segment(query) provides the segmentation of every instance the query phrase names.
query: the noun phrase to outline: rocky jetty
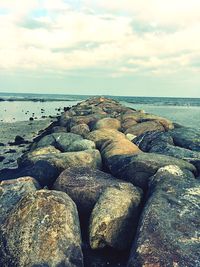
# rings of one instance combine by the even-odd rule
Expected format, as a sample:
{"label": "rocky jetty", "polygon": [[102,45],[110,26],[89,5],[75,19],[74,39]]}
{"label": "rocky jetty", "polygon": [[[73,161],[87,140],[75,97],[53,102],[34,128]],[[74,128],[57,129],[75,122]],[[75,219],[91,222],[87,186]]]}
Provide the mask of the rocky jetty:
{"label": "rocky jetty", "polygon": [[[52,267],[83,267],[103,267],[107,266],[118,267],[200,267],[200,228],[200,131],[178,125],[162,117],[125,107],[118,102],[104,97],[95,97],[82,102],[70,108],[66,108],[62,114],[38,136],[28,142],[18,136],[14,145],[26,145],[26,150],[14,159],[18,162],[11,168],[1,168],[0,174],[0,266],[27,267],[39,266]],[[1,154],[0,159],[4,162],[5,155]]]}

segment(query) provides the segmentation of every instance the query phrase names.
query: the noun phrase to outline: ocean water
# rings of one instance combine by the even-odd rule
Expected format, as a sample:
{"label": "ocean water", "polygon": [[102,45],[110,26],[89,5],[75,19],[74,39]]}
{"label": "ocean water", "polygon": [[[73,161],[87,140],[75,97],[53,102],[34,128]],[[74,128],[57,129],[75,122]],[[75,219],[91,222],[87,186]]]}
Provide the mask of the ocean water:
{"label": "ocean water", "polygon": [[[64,107],[71,106],[76,104],[80,101],[84,100],[92,96],[87,95],[81,95],[37,94],[16,94],[0,93],[0,121],[8,122],[21,121],[27,120],[33,116],[39,119],[43,116],[56,115],[62,111]],[[141,109],[147,112],[162,116],[180,124],[200,129],[200,98],[180,98],[158,97],[137,97],[115,96],[107,96],[119,101],[124,105],[137,109]]]}

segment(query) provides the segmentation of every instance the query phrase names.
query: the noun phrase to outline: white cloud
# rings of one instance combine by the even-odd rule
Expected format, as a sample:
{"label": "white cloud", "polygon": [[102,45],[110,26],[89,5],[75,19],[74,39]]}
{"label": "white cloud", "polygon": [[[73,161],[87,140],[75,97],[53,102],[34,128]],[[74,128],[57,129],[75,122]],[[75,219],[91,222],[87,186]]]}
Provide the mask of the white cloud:
{"label": "white cloud", "polygon": [[[142,1],[120,0],[98,1],[84,0],[80,9],[76,9],[62,0],[38,0],[22,1],[8,0],[0,4],[0,8],[6,8],[11,12],[0,17],[0,68],[12,71],[19,69],[47,71],[59,71],[74,70],[92,67],[112,70],[109,75],[121,75],[139,72],[143,73],[146,69],[150,69],[155,74],[163,74],[171,71],[175,72],[185,68],[197,69],[191,66],[195,56],[200,54],[200,2],[195,0],[185,1],[178,0],[162,2],[157,0]],[[133,28],[135,23],[143,25],[141,34]],[[173,31],[166,31],[167,27],[173,28]],[[145,25],[148,26],[145,32]]]}

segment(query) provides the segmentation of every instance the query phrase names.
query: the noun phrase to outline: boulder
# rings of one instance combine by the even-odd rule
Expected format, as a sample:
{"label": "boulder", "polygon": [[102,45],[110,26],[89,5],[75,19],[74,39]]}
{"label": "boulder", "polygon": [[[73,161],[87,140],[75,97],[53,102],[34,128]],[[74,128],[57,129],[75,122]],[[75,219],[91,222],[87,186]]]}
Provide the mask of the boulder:
{"label": "boulder", "polygon": [[40,160],[48,162],[57,168],[57,169],[62,171],[67,168],[72,167],[78,167],[76,166],[83,167],[100,168],[101,166],[101,158],[100,154],[98,150],[92,149],[94,150],[88,150],[75,152],[55,153],[42,155],[38,155],[31,158],[27,159],[23,162],[24,166],[34,164]]}
{"label": "boulder", "polygon": [[36,156],[54,153],[60,153],[60,150],[57,149],[53,146],[48,146],[46,147],[38,148],[32,151],[24,153],[21,157],[17,160],[19,165],[23,164],[22,162],[25,160],[33,157]]}
{"label": "boulder", "polygon": [[191,164],[183,160],[172,157],[159,154],[151,153],[146,153],[142,152],[144,153],[140,153],[132,155],[122,155],[110,157],[106,162],[106,165],[112,174],[117,177],[124,179],[146,190],[148,186],[148,182],[150,177],[155,174],[158,169],[165,166],[174,164],[178,166],[182,169],[187,169],[195,173],[196,173],[196,167]]}
{"label": "boulder", "polygon": [[187,127],[180,127],[182,128],[177,128],[173,130],[170,131],[170,133],[173,138],[175,145],[178,146],[192,150],[200,152],[200,131],[196,129]]}
{"label": "boulder", "polygon": [[121,124],[121,128],[123,132],[124,132],[130,128],[136,125],[137,123],[135,120],[131,119],[126,119],[122,121]]}
{"label": "boulder", "polygon": [[112,140],[110,140],[104,143],[101,148],[101,154],[103,158],[107,159],[110,157],[117,155],[125,155],[139,153],[140,151],[140,149],[134,144],[132,142],[125,138],[120,138],[120,140],[116,139]]}
{"label": "boulder", "polygon": [[85,214],[90,214],[99,197],[105,189],[112,186],[118,188],[120,184],[124,184],[123,180],[119,180],[107,173],[97,170],[86,167],[75,167],[69,168],[63,171],[54,183],[53,188],[55,190],[66,192],[73,200],[75,202],[80,213]]}
{"label": "boulder", "polygon": [[101,147],[106,141],[116,139],[124,138],[125,136],[124,134],[116,130],[112,129],[99,129],[101,130],[96,130],[89,133],[87,137],[87,139],[94,141],[96,143],[96,147],[98,148],[102,148]]}
{"label": "boulder", "polygon": [[145,121],[147,122],[142,122],[135,125],[125,131],[125,134],[129,134],[128,133],[138,136],[145,133],[145,132],[156,131],[165,131],[165,129],[161,123],[157,121]]}
{"label": "boulder", "polygon": [[142,123],[140,122],[152,121],[156,121],[160,123],[164,128],[165,130],[169,130],[174,128],[174,127],[173,123],[169,120],[165,118],[163,118],[159,116],[147,113],[140,111],[136,111],[131,113],[125,114],[122,117],[122,119],[123,121],[129,119],[135,120],[137,122]]}
{"label": "boulder", "polygon": [[68,151],[68,147],[74,142],[78,140],[84,139],[79,135],[78,135],[71,133],[67,133],[61,132],[59,133],[55,133],[48,135],[44,136],[37,144],[37,148],[49,146],[50,145],[55,147],[63,152],[67,152]]}
{"label": "boulder", "polygon": [[73,126],[71,129],[71,133],[77,134],[80,135],[85,138],[89,133],[90,131],[89,126],[86,124],[80,124]]}
{"label": "boulder", "polygon": [[81,247],[81,238],[78,214],[75,203],[63,192],[40,190],[35,192],[30,193],[20,200],[15,208],[11,212],[8,218],[1,228],[0,243],[0,266],[26,267],[39,266],[57,266],[76,267],[83,266],[83,259]]}
{"label": "boulder", "polygon": [[34,178],[30,177],[21,177],[21,178],[10,180],[8,180],[0,182],[0,224],[2,224],[9,215],[9,212],[13,209],[20,199],[26,195],[31,192],[35,192],[37,189],[41,189],[38,183]]}
{"label": "boulder", "polygon": [[200,222],[200,185],[199,183],[190,172],[182,170],[176,166],[167,166],[160,169],[150,181],[149,192],[149,197],[141,217],[136,238],[131,251],[128,267],[159,266],[177,266],[200,267],[200,250],[199,252],[200,240],[199,238],[200,234],[199,228]]}
{"label": "boulder", "polygon": [[105,118],[98,120],[95,125],[94,128],[94,130],[102,129],[106,128],[107,129],[114,129],[119,130],[121,128],[121,124],[119,120],[114,118]]}
{"label": "boulder", "polygon": [[68,148],[68,152],[78,151],[82,151],[91,149],[95,149],[96,147],[95,143],[93,141],[85,139],[81,139],[83,140],[78,140],[72,143]]}
{"label": "boulder", "polygon": [[115,188],[111,187],[105,190],[100,197],[93,210],[91,215],[90,222],[89,232],[90,238],[90,244],[92,249],[100,249],[106,247],[111,247],[120,250],[124,250],[129,248],[136,228],[138,216],[138,207],[140,203],[141,199],[141,192],[135,187],[131,185],[124,184],[119,188]]}
{"label": "boulder", "polygon": [[160,145],[165,145],[167,144],[174,145],[173,139],[170,134],[169,132],[165,132],[154,131],[150,132],[145,132],[144,134],[140,135],[133,140],[133,141],[141,150],[145,152],[149,152],[153,146]]}
{"label": "boulder", "polygon": [[67,132],[67,131],[66,127],[60,126],[56,126],[52,128],[51,132],[54,133]]}

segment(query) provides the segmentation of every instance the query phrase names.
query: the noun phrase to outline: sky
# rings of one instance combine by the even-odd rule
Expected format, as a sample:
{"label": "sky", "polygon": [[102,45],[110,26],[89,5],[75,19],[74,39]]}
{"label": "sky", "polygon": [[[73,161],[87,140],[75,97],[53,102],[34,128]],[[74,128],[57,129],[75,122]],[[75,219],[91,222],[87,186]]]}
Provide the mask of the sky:
{"label": "sky", "polygon": [[111,0],[0,0],[0,92],[58,93],[71,94],[85,94],[145,96],[163,96],[200,97],[200,0],[194,0]]}

